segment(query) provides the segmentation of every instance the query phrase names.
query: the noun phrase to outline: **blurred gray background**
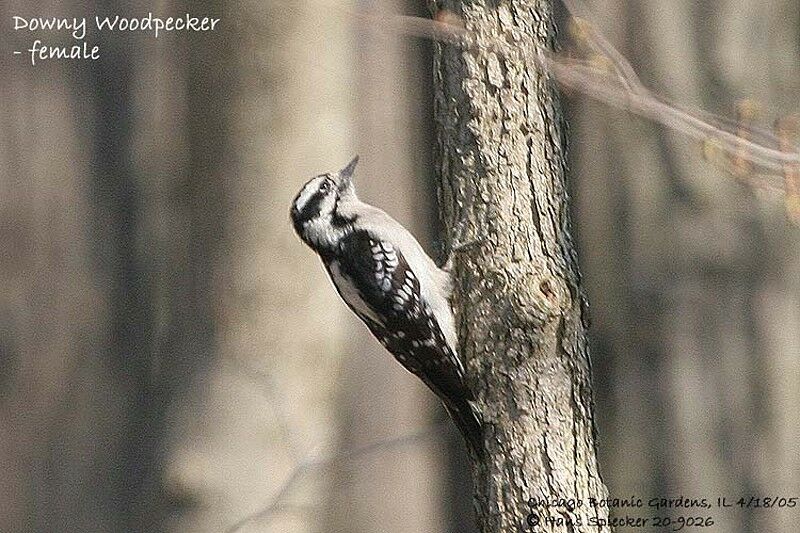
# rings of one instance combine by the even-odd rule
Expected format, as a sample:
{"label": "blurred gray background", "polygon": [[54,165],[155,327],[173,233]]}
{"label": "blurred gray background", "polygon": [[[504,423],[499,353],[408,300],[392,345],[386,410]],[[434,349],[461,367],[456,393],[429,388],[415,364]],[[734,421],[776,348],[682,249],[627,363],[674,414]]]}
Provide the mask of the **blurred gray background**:
{"label": "blurred gray background", "polygon": [[[364,8],[427,16],[425,1],[283,1],[27,2],[8,0],[0,8],[0,211],[0,527],[5,532],[471,532],[472,510],[462,446],[433,396],[388,355],[339,301],[317,259],[293,234],[288,218],[289,203],[307,177],[343,166],[355,152],[362,155],[356,183],[366,201],[379,205],[414,231],[434,256],[441,254],[434,203],[431,44],[389,35],[357,23],[340,8]],[[565,98],[570,125],[571,177],[575,225],[591,311],[601,466],[612,497],[800,497],[800,230],[787,222],[781,201],[761,196],[702,159],[697,143],[570,91]],[[797,0],[626,0],[592,2],[594,22],[633,63],[646,85],[674,101],[732,117],[735,102],[748,97],[762,104],[766,126],[775,118],[800,111],[800,5]],[[10,51],[29,47],[34,39],[71,45],[69,36],[10,31],[12,16],[147,15],[164,17],[184,13],[222,17],[218,32],[160,35],[88,33],[87,40],[101,46],[100,61],[47,61],[33,67]],[[800,520],[798,509],[715,511],[714,533],[794,533]]]}

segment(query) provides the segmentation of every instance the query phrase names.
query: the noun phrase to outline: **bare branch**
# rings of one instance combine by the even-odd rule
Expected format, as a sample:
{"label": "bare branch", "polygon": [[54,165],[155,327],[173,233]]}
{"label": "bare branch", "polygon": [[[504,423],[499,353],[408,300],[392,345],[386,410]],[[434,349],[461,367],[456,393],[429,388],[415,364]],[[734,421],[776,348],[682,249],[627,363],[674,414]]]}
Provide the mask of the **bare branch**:
{"label": "bare branch", "polygon": [[432,425],[417,432],[368,444],[330,457],[313,459],[308,458],[299,462],[285,481],[277,490],[276,494],[262,509],[244,517],[227,529],[225,533],[234,533],[242,529],[247,524],[258,519],[266,519],[271,515],[284,509],[283,502],[297,482],[306,474],[316,469],[329,468],[363,458],[368,455],[380,452],[386,452],[416,444],[437,434],[446,426],[446,420]]}
{"label": "bare branch", "polygon": [[576,60],[564,57],[538,46],[528,35],[506,35],[504,39],[492,39],[470,32],[455,14],[449,13],[438,14],[435,20],[409,16],[388,16],[366,11],[352,12],[356,19],[374,28],[401,34],[435,40],[468,49],[480,49],[489,50],[505,57],[531,63],[549,72],[559,83],[605,103],[640,115],[707,144],[711,144],[732,158],[745,159],[769,174],[762,174],[759,179],[747,180],[751,185],[785,190],[785,184],[781,177],[785,172],[786,165],[800,165],[800,152],[796,145],[770,132],[739,123],[701,111],[689,111],[654,94],[642,84],[629,62],[585,17],[583,8],[577,0],[563,0],[574,21],[579,38],[612,66],[611,73],[598,66],[597,62]]}
{"label": "bare branch", "polygon": [[623,84],[629,91],[637,93],[643,93],[647,91],[636,74],[634,69],[623,55],[589,22],[588,15],[582,5],[576,0],[562,0],[562,4],[566,7],[572,18],[572,31],[574,38],[585,39],[591,47],[610,60]]}

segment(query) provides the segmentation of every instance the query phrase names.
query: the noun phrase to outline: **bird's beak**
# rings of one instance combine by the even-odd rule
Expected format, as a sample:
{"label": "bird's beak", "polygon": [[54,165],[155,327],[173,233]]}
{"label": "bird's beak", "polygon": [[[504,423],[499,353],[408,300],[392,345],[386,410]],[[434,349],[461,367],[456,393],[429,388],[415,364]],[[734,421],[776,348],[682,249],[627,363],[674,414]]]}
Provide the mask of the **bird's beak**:
{"label": "bird's beak", "polygon": [[359,156],[357,154],[348,164],[346,167],[339,171],[337,178],[337,185],[340,192],[344,192],[348,190],[352,189],[352,178],[356,166],[359,160]]}

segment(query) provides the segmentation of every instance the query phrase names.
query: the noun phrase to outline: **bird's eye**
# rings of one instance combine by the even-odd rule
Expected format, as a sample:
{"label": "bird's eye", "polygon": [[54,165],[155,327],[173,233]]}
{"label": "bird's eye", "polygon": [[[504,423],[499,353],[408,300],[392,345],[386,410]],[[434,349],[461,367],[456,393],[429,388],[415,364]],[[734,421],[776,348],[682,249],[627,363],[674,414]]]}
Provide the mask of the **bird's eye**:
{"label": "bird's eye", "polygon": [[319,188],[320,192],[325,193],[329,191],[330,189],[330,182],[326,180],[321,183]]}

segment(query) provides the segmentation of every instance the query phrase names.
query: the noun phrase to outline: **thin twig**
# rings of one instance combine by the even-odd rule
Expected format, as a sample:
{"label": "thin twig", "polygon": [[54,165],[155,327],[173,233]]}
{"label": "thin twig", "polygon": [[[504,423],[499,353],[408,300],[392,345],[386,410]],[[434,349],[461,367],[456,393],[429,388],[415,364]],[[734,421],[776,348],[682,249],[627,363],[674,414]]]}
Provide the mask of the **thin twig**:
{"label": "thin twig", "polygon": [[[655,95],[641,84],[629,62],[597,31],[584,21],[591,44],[613,64],[615,76],[604,75],[601,70],[569,59],[560,58],[557,54],[536,45],[532,39],[520,35],[521,41],[512,43],[502,39],[473,34],[462,26],[443,21],[453,20],[453,16],[435,20],[409,16],[383,16],[362,10],[354,13],[357,19],[373,27],[396,33],[444,42],[468,50],[484,50],[493,52],[508,58],[518,58],[550,73],[556,81],[605,103],[640,115],[703,142],[712,142],[732,157],[745,157],[755,165],[776,174],[775,187],[784,187],[779,177],[787,165],[800,165],[800,153],[796,145],[786,145],[781,149],[776,135],[765,131],[748,128],[748,138],[744,138],[725,128],[735,129],[728,120],[702,112],[689,112]],[[566,0],[567,9],[577,7],[575,0]]]}
{"label": "thin twig", "polygon": [[383,452],[417,443],[438,433],[445,426],[447,421],[443,421],[413,433],[368,444],[327,458],[307,459],[302,461],[297,464],[290,475],[278,489],[275,495],[266,506],[259,510],[242,518],[227,529],[225,533],[235,533],[247,524],[255,520],[264,519],[279,510],[283,500],[287,496],[294,485],[302,476],[313,469],[320,468],[329,468],[358,459],[376,452]]}
{"label": "thin twig", "polygon": [[622,54],[590,23],[584,7],[578,0],[562,0],[562,3],[568,11],[579,30],[583,32],[590,44],[599,52],[610,60],[616,72],[630,92],[642,93],[647,92],[632,66]]}

